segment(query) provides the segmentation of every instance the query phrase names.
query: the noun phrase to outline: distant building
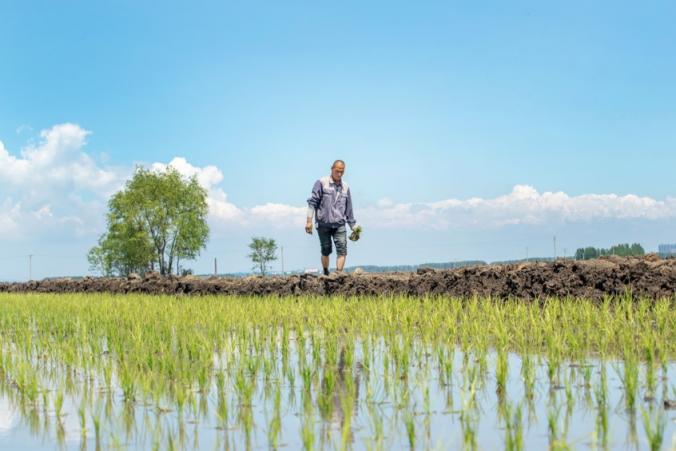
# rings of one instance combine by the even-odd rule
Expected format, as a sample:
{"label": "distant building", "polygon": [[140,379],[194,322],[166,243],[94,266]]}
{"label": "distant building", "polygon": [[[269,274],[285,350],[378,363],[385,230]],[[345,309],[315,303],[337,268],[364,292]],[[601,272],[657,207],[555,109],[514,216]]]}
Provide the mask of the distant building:
{"label": "distant building", "polygon": [[676,244],[660,244],[658,247],[658,252],[661,256],[666,257],[676,256]]}
{"label": "distant building", "polygon": [[306,268],[304,271],[305,274],[319,274],[319,270],[316,268]]}

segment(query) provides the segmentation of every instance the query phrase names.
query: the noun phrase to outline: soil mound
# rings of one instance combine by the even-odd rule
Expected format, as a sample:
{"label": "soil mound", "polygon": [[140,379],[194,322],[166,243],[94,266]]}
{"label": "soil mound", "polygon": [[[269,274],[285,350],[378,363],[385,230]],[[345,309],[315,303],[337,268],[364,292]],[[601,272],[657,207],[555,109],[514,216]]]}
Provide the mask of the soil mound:
{"label": "soil mound", "polygon": [[219,277],[201,278],[192,276],[182,277],[161,277],[156,273],[148,273],[143,277],[133,274],[125,278],[96,278],[43,280],[20,283],[0,283],[0,292],[43,292],[56,293],[89,292],[209,295],[407,295],[413,296],[444,295],[461,297],[488,296],[496,298],[510,298],[539,299],[552,296],[561,297],[571,296],[598,299],[608,296],[623,296],[628,293],[635,297],[661,298],[673,296],[676,292],[676,259],[663,260],[653,255],[643,257],[609,257],[586,261],[560,260],[553,262],[498,265],[479,265],[450,270],[437,270],[421,268],[415,273],[353,274],[333,274],[329,276],[299,275],[290,276],[231,278]]}

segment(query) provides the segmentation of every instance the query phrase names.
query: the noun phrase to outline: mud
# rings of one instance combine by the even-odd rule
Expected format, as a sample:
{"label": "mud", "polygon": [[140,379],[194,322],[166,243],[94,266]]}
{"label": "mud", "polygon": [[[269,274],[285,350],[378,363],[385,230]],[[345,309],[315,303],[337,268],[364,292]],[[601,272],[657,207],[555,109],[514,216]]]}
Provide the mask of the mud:
{"label": "mud", "polygon": [[500,265],[480,265],[451,270],[418,269],[415,273],[353,274],[334,274],[328,276],[301,275],[266,277],[227,278],[223,277],[200,278],[192,276],[182,277],[161,277],[156,273],[149,273],[142,277],[135,275],[124,278],[96,278],[43,280],[20,283],[0,283],[0,292],[33,292],[66,293],[79,292],[140,293],[186,295],[292,295],[407,295],[411,296],[442,295],[461,297],[482,296],[505,298],[542,299],[548,297],[583,297],[597,300],[609,296],[624,296],[628,293],[635,297],[661,298],[674,296],[676,292],[676,259],[663,260],[653,255],[639,258],[608,257],[589,261],[560,260],[555,262]]}

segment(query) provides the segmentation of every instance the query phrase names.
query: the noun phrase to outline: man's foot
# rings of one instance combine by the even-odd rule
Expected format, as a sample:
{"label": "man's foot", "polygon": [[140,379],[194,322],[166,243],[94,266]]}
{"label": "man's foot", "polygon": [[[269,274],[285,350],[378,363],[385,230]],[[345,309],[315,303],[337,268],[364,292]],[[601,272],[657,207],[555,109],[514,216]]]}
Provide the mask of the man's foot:
{"label": "man's foot", "polygon": [[329,274],[329,269],[327,268],[323,268],[323,271],[324,275],[328,276]]}

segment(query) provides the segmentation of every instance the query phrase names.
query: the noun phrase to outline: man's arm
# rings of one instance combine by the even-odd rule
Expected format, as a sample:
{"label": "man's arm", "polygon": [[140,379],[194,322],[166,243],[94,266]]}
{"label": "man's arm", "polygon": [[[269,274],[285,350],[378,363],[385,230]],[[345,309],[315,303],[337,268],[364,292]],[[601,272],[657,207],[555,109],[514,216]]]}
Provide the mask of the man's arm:
{"label": "man's arm", "polygon": [[348,189],[347,195],[346,206],[346,220],[349,225],[351,229],[354,229],[356,224],[356,220],[355,220],[353,212],[353,208],[351,196],[351,189]]}
{"label": "man's arm", "polygon": [[322,197],[322,186],[321,181],[317,180],[314,185],[312,189],[311,196],[307,200],[308,206],[312,208],[313,210],[318,208],[320,205]]}
{"label": "man's arm", "polygon": [[322,186],[321,181],[317,180],[314,185],[312,189],[311,196],[307,200],[308,206],[307,213],[307,217],[305,229],[307,233],[312,234],[312,220],[316,209],[320,206],[322,195]]}

